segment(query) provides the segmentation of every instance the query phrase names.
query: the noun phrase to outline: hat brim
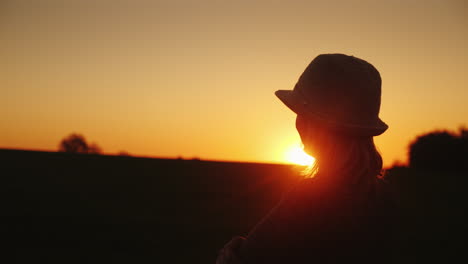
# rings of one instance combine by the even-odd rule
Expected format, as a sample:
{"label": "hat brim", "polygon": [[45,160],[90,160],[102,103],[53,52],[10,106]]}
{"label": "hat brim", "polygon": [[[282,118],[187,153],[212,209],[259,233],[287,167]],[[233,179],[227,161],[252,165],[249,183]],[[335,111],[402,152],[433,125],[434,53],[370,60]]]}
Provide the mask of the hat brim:
{"label": "hat brim", "polygon": [[388,125],[379,118],[372,124],[365,124],[367,125],[349,123],[337,122],[326,116],[316,111],[312,111],[302,97],[297,95],[293,90],[277,90],[275,94],[284,104],[294,112],[299,115],[303,115],[308,117],[313,120],[315,120],[325,125],[331,129],[344,133],[349,134],[360,136],[376,136],[381,134],[388,129]]}

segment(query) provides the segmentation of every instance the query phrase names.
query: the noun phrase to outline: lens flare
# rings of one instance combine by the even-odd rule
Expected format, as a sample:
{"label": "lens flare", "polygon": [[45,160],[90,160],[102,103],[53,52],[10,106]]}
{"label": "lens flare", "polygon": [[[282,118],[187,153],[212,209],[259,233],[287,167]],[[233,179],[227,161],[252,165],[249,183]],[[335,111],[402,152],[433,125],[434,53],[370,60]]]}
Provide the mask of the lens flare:
{"label": "lens flare", "polygon": [[295,145],[288,149],[285,155],[285,158],[287,162],[294,163],[300,165],[306,166],[313,165],[316,159],[304,152],[303,148],[299,145]]}

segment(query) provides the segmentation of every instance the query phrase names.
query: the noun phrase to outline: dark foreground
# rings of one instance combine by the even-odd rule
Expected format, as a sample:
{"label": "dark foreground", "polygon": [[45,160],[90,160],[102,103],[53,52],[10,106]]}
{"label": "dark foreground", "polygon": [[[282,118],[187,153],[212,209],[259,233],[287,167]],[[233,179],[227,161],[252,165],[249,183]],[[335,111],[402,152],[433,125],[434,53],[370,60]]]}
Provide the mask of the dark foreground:
{"label": "dark foreground", "polygon": [[214,263],[217,252],[233,235],[246,233],[251,226],[277,202],[281,194],[297,177],[296,171],[290,166],[284,165],[212,162],[193,160],[150,159],[114,156],[80,155],[57,153],[17,151],[0,151],[2,174],[1,192],[2,196],[2,238],[8,246],[5,252],[13,256],[18,262],[33,263]]}
{"label": "dark foreground", "polygon": [[[214,263],[218,251],[233,235],[243,235],[280,199],[282,194],[298,179],[298,169],[292,166],[271,164],[212,162],[208,161],[156,159],[110,156],[78,155],[58,153],[0,150],[1,170],[1,235],[3,244],[0,262],[5,263]],[[398,238],[394,248],[388,249],[388,257],[394,258],[396,263],[426,263],[436,261],[448,262],[456,258],[467,258],[463,255],[467,228],[466,172],[427,173],[403,168],[395,168],[389,171],[389,178],[401,211],[401,217],[395,220],[398,225]]]}

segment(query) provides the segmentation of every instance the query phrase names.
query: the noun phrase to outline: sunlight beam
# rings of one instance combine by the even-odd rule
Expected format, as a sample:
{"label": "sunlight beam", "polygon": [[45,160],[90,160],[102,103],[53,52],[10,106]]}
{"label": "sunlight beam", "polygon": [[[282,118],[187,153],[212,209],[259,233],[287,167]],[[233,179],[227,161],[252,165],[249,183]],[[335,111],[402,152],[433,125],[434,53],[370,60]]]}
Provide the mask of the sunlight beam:
{"label": "sunlight beam", "polygon": [[292,163],[305,166],[314,165],[312,164],[316,161],[314,160],[316,159],[304,152],[303,148],[299,145],[295,145],[291,147],[286,151],[285,156],[286,161]]}

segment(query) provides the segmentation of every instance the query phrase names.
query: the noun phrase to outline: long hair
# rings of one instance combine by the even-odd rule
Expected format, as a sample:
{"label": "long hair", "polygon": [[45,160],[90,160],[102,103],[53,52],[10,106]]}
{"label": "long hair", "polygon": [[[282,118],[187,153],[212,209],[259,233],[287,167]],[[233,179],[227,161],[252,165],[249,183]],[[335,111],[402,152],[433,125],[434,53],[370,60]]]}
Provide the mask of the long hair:
{"label": "long hair", "polygon": [[347,184],[366,186],[374,181],[378,177],[383,177],[382,168],[383,163],[382,158],[374,143],[373,137],[361,137],[348,135],[332,131],[322,126],[316,124],[306,119],[298,117],[296,125],[304,146],[305,151],[315,157],[315,163],[305,170],[303,174],[307,177],[314,177],[321,174],[328,174],[335,175],[342,178],[341,180]]}

